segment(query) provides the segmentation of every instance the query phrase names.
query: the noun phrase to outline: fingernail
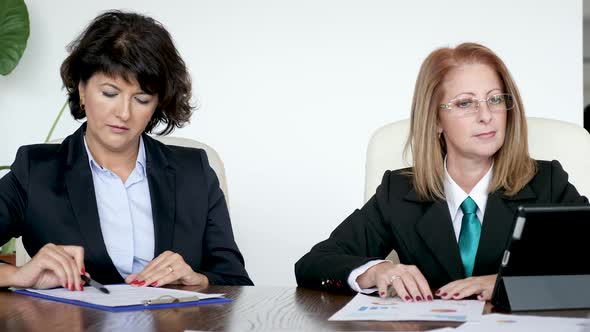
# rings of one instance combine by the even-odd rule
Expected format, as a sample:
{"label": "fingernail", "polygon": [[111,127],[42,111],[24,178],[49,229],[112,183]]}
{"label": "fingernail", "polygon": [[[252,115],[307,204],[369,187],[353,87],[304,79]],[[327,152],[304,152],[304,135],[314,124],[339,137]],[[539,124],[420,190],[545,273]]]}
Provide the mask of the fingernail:
{"label": "fingernail", "polygon": [[157,281],[154,282],[149,285],[152,287],[156,287],[158,283],[157,282]]}
{"label": "fingernail", "polygon": [[67,283],[66,281],[65,286],[64,288],[69,289],[68,285],[68,281]]}
{"label": "fingernail", "polygon": [[406,296],[405,299],[406,301],[410,301],[411,299],[411,297],[410,296]]}
{"label": "fingernail", "polygon": [[454,297],[458,297],[460,294],[461,293],[456,293],[452,296]]}
{"label": "fingernail", "polygon": [[436,291],[435,294],[435,295],[439,295],[441,291],[440,289]]}
{"label": "fingernail", "polygon": [[82,283],[80,283],[80,290],[83,291],[84,291],[84,288]]}
{"label": "fingernail", "polygon": [[139,283],[139,281],[138,280],[134,280],[130,283],[134,285]]}
{"label": "fingernail", "polygon": [[70,290],[73,291],[75,290],[74,284],[70,285]]}
{"label": "fingernail", "polygon": [[427,298],[428,301],[432,301],[433,299],[431,295],[428,295]]}
{"label": "fingernail", "polygon": [[446,292],[442,294],[441,297],[446,297],[448,294]]}
{"label": "fingernail", "polygon": [[84,275],[85,273],[85,268],[81,268],[81,274]]}
{"label": "fingernail", "polygon": [[416,302],[417,300],[418,302],[422,301],[422,300],[421,296],[417,296],[416,298]]}
{"label": "fingernail", "polygon": [[138,283],[139,286],[143,286],[145,284],[145,280],[143,280],[139,282]]}

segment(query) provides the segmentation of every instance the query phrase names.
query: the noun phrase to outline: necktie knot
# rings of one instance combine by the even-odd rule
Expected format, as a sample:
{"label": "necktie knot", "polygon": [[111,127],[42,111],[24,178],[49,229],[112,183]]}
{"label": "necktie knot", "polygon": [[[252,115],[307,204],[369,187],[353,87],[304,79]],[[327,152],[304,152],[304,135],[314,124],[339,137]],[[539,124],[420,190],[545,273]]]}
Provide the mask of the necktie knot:
{"label": "necktie knot", "polygon": [[477,205],[474,200],[470,197],[469,196],[461,203],[460,207],[462,211],[465,215],[470,214],[475,214],[477,210]]}

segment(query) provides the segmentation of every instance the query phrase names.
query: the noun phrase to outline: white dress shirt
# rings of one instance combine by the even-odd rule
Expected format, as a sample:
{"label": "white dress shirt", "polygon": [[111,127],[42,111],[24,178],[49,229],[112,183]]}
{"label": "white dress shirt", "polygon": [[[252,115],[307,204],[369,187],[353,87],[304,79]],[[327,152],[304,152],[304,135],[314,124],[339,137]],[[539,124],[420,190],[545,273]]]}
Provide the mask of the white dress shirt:
{"label": "white dress shirt", "polygon": [[[445,156],[444,165],[444,187],[445,197],[449,210],[455,235],[458,243],[461,229],[463,213],[460,207],[461,203],[469,196],[475,201],[478,207],[476,213],[481,223],[483,223],[484,217],[484,213],[487,202],[488,194],[488,189],[492,176],[493,164],[488,171],[477,183],[469,194],[465,193],[461,187],[454,181],[448,172],[447,167],[447,161]],[[368,262],[352,271],[349,275],[347,281],[350,287],[355,291],[363,293],[371,293],[377,291],[377,288],[361,289],[356,279],[370,268],[375,265],[386,261],[384,260],[374,260]]]}
{"label": "white dress shirt", "polygon": [[146,154],[143,140],[140,136],[140,141],[136,165],[124,184],[119,176],[98,164],[93,157],[84,139],[92,174],[101,229],[107,251],[120,275],[124,278],[133,273],[141,272],[146,265],[154,258],[155,240],[150,194],[146,170]]}

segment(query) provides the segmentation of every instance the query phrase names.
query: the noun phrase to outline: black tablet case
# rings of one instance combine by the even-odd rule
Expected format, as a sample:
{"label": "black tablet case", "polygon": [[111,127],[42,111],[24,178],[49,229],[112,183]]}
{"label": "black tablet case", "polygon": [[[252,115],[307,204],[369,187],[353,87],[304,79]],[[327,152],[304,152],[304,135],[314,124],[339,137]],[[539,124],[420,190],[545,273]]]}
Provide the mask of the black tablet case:
{"label": "black tablet case", "polygon": [[510,311],[522,311],[590,308],[590,206],[536,206],[532,207],[520,207],[516,213],[512,236],[508,241],[494,290],[492,300],[495,307]]}

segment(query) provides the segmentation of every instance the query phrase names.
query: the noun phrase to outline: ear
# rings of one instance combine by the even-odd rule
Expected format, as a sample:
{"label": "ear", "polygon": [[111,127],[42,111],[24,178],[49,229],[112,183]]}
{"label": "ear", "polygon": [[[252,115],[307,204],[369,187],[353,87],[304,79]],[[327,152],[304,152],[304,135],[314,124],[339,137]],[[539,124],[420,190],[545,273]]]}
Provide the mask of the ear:
{"label": "ear", "polygon": [[80,102],[82,105],[85,98],[85,85],[81,80],[78,85],[78,90],[80,98]]}

